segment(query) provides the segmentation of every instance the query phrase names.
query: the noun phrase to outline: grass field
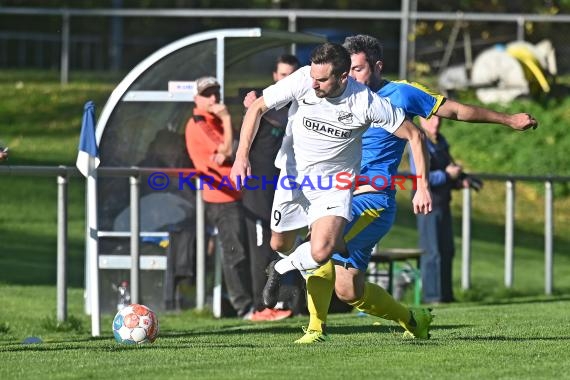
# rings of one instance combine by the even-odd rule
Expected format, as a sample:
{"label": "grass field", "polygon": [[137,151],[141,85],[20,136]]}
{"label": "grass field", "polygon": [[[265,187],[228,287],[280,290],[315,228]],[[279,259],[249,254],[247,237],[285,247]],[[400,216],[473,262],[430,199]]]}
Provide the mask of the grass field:
{"label": "grass field", "polygon": [[[488,182],[483,192],[473,195],[472,290],[460,290],[460,194],[455,195],[454,208],[457,257],[454,264],[454,285],[460,303],[435,309],[436,318],[431,340],[425,342],[401,341],[401,329],[392,323],[354,314],[334,314],[329,322],[332,341],[315,347],[297,347],[292,342],[301,335],[300,326],[307,323],[304,316],[277,323],[257,324],[230,318],[219,320],[191,311],[174,314],[159,314],[161,335],[155,344],[139,347],[124,347],[113,342],[110,315],[104,315],[102,323],[102,338],[90,338],[90,319],[83,313],[84,223],[84,182],[77,178],[71,180],[69,191],[69,320],[61,325],[56,320],[56,178],[1,176],[0,211],[0,378],[106,378],[129,375],[141,378],[343,378],[351,376],[362,378],[503,378],[547,379],[568,377],[570,362],[564,358],[570,339],[570,218],[570,198],[561,190],[555,202],[555,239],[554,296],[544,296],[543,221],[543,200],[540,188],[526,184],[517,185],[514,287],[508,290],[503,286],[504,236],[504,184]],[[116,81],[112,78],[81,77],[62,88],[57,82],[57,73],[0,72],[0,139],[11,148],[10,165],[74,165],[83,103],[90,99],[95,101],[100,112]],[[570,166],[564,152],[568,141],[564,119],[569,104],[565,102],[545,109],[532,105],[533,114],[540,120],[547,120],[536,132],[532,141],[507,139],[511,156],[511,173],[525,173],[527,154],[546,155],[552,151],[558,162],[553,168],[566,175]],[[493,163],[485,159],[497,149],[485,137],[460,140],[467,130],[463,126],[448,129],[459,147],[455,153],[471,163],[471,171],[493,172]],[[398,198],[400,207],[396,225],[384,242],[385,247],[415,246],[417,239],[414,219],[409,210],[409,194],[401,193]],[[41,338],[44,343],[25,345],[21,342],[30,335]],[[499,155],[498,171],[505,172],[507,158]],[[553,135],[561,147],[545,144]],[[515,103],[511,109],[525,108],[527,103]],[[476,127],[469,134],[485,134]],[[503,138],[503,130],[492,138]]]}
{"label": "grass field", "polygon": [[[435,308],[436,317],[431,339],[427,341],[402,340],[400,326],[372,317],[360,317],[355,314],[333,314],[329,321],[331,341],[315,346],[299,346],[291,343],[301,335],[300,326],[306,322],[303,316],[280,322],[256,324],[235,319],[217,320],[188,311],[178,314],[160,315],[161,334],[154,344],[135,347],[118,345],[112,340],[110,315],[103,318],[103,335],[99,338],[90,338],[84,327],[89,325],[81,314],[81,291],[71,291],[72,309],[77,318],[57,332],[53,326],[53,321],[42,317],[46,309],[52,309],[55,301],[52,287],[36,287],[3,286],[3,317],[10,321],[0,336],[0,378],[99,378],[134,377],[142,379],[188,379],[299,378],[308,379],[381,378],[392,379],[417,378],[440,379],[546,379],[565,378],[570,370],[570,363],[565,357],[570,338],[570,299],[566,297],[553,298],[527,297],[503,303],[485,304],[465,303]],[[24,336],[40,336],[44,343],[26,345],[21,343]]]}

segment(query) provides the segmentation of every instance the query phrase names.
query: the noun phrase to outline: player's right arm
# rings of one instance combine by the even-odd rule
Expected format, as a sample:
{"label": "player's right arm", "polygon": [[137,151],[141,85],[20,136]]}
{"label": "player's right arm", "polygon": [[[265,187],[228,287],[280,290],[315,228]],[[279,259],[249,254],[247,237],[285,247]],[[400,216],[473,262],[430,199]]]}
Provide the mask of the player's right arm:
{"label": "player's right arm", "polygon": [[247,176],[251,175],[251,168],[249,160],[249,152],[258,129],[261,117],[269,109],[267,108],[263,96],[256,99],[249,107],[244,117],[241,129],[239,143],[236,153],[236,156],[230,174],[231,180],[239,187],[244,183]]}

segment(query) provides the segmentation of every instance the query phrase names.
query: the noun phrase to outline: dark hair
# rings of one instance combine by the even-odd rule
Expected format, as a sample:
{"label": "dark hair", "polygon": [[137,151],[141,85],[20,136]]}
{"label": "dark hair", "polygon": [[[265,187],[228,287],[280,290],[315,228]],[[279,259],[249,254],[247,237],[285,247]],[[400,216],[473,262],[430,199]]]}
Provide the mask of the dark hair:
{"label": "dark hair", "polygon": [[315,64],[332,64],[332,74],[339,78],[344,73],[346,73],[350,71],[351,62],[350,55],[346,49],[342,45],[328,42],[318,46],[312,51],[311,58],[311,62]]}
{"label": "dark hair", "polygon": [[383,48],[378,39],[368,35],[357,35],[355,36],[346,37],[343,46],[349,53],[351,55],[360,53],[364,53],[367,61],[372,69],[377,61],[383,61]]}
{"label": "dark hair", "polygon": [[291,54],[283,54],[277,58],[274,68],[274,72],[276,72],[279,64],[282,63],[298,68],[300,67],[300,62],[297,57]]}

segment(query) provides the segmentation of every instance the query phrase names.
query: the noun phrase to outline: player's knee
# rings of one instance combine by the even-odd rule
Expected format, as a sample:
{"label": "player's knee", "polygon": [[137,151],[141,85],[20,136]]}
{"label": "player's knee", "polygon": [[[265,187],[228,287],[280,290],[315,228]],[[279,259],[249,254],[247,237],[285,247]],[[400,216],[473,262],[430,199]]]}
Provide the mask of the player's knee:
{"label": "player's knee", "polygon": [[288,252],[292,249],[293,243],[291,242],[283,236],[279,235],[274,235],[271,237],[270,244],[271,248],[275,251],[276,251],[283,253]]}
{"label": "player's knee", "polygon": [[344,302],[349,304],[358,300],[358,298],[355,293],[353,288],[344,286],[336,286],[335,288],[336,294],[340,301]]}
{"label": "player's knee", "polygon": [[270,242],[270,247],[271,245],[272,250],[282,252],[284,247],[284,243],[283,240],[276,239],[272,238]]}
{"label": "player's knee", "polygon": [[312,245],[311,254],[313,260],[322,265],[323,265],[329,260],[332,255],[333,249],[333,247],[329,247],[326,245],[322,245],[318,247],[313,247],[313,243],[310,244]]}
{"label": "player's knee", "polygon": [[322,265],[326,263],[331,257],[334,252],[342,252],[339,248],[339,244],[333,240],[327,239],[318,240],[316,239],[311,239],[311,255],[314,260],[318,263]]}

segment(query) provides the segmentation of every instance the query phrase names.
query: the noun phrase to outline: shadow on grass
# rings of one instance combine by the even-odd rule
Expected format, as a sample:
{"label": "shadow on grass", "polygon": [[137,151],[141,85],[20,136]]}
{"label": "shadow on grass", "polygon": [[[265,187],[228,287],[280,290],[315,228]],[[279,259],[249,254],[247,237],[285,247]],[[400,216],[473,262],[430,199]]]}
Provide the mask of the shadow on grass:
{"label": "shadow on grass", "polygon": [[[0,352],[46,352],[59,351],[84,350],[106,352],[117,352],[133,350],[166,350],[170,351],[178,349],[204,347],[205,342],[202,341],[198,342],[182,342],[178,343],[174,346],[162,346],[154,344],[124,345],[113,342],[105,346],[77,345],[66,343],[43,343],[26,345],[19,343],[8,347],[0,348]],[[230,348],[259,348],[259,344],[235,343],[207,342],[207,347]]]}
{"label": "shadow on grass", "polygon": [[[214,328],[200,329],[185,331],[175,331],[161,332],[161,338],[176,338],[191,337],[208,336],[212,335],[217,336],[228,336],[250,334],[266,334],[266,333],[279,335],[284,334],[298,334],[302,332],[298,324],[284,325],[264,324],[262,325],[257,324],[253,325],[244,325],[221,328]],[[396,333],[403,333],[403,328],[390,321],[386,321],[379,325],[337,325],[329,326],[327,331],[333,335],[346,335],[366,333],[382,334],[398,332]],[[458,324],[456,325],[437,325],[433,326],[433,330],[451,330],[460,328],[469,327],[469,325]]]}
{"label": "shadow on grass", "polygon": [[[379,326],[339,326],[331,327],[329,330],[332,334],[349,335],[356,333],[393,333],[391,332],[403,333],[404,332],[403,328],[396,324],[388,321]],[[452,330],[466,327],[470,327],[470,325],[464,325],[459,324],[455,325],[433,325],[429,330]]]}
{"label": "shadow on grass", "polygon": [[547,298],[547,296],[544,296],[530,299],[526,298],[512,298],[499,300],[489,301],[480,302],[479,304],[484,305],[509,305],[513,304],[518,305],[527,304],[548,303],[564,301],[570,301],[570,295],[563,295],[559,296]]}
{"label": "shadow on grass", "polygon": [[499,342],[503,341],[508,342],[514,342],[537,341],[570,341],[570,336],[544,337],[519,337],[497,336],[478,336],[473,337],[459,337],[451,338],[451,340],[465,341],[482,342]]}

